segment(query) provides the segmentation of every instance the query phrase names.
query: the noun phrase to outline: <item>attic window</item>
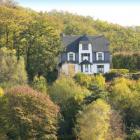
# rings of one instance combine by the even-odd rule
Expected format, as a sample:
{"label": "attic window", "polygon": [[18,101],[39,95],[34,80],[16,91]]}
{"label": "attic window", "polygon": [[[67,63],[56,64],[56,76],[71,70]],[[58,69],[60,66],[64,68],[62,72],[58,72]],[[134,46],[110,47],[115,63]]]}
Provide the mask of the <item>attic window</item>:
{"label": "attic window", "polygon": [[82,46],[82,50],[88,50],[88,44],[83,44]]}

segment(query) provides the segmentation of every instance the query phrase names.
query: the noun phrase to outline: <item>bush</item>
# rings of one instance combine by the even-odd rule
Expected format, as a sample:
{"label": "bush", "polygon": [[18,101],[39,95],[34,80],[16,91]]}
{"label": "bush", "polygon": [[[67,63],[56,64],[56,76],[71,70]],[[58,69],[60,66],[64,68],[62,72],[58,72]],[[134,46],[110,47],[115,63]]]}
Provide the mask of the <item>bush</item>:
{"label": "bush", "polygon": [[113,69],[109,72],[111,73],[118,74],[128,74],[129,72],[129,70],[127,69]]}
{"label": "bush", "polygon": [[46,93],[47,91],[47,84],[46,79],[42,76],[35,76],[32,83],[33,88],[41,92]]}
{"label": "bush", "polygon": [[62,103],[65,103],[68,99],[73,98],[78,101],[82,101],[84,98],[84,97],[89,95],[90,93],[86,88],[82,87],[75,82],[72,78],[69,78],[65,76],[60,77],[49,89],[49,92],[50,96],[53,100],[55,102],[58,104],[65,105]]}
{"label": "bush", "polygon": [[76,81],[78,83],[82,86],[84,86],[88,88],[90,86],[91,82],[92,76],[90,76],[86,74],[82,73],[77,73],[74,78]]}
{"label": "bush", "polygon": [[121,69],[121,68],[125,69],[129,69],[131,71],[136,70],[140,70],[140,64],[139,66],[140,62],[139,59],[140,61],[140,53],[133,53],[129,54],[131,53],[127,54],[119,53],[114,55],[113,56],[112,62],[113,64],[113,68],[117,69]]}
{"label": "bush", "polygon": [[21,87],[16,87],[9,90],[5,93],[3,97],[0,101],[0,132],[3,132],[8,138],[9,139],[21,139],[25,140],[30,139],[35,139],[56,140],[57,138],[57,131],[58,125],[57,120],[58,120],[57,116],[59,111],[58,107],[49,99],[49,97],[42,94],[33,90],[29,87],[19,86]]}
{"label": "bush", "polygon": [[81,86],[85,86],[86,88],[91,89],[93,87],[97,87],[103,89],[105,88],[105,79],[101,74],[97,75],[89,75],[81,73],[77,73],[79,74],[76,74],[74,78],[76,82],[80,84]]}
{"label": "bush", "polygon": [[132,134],[128,136],[128,140],[139,140],[140,138],[140,129],[134,129]]}
{"label": "bush", "polygon": [[106,81],[110,81],[114,79],[115,78],[124,76],[125,74],[129,74],[129,70],[127,69],[112,69],[110,72],[105,74],[104,76],[106,77]]}

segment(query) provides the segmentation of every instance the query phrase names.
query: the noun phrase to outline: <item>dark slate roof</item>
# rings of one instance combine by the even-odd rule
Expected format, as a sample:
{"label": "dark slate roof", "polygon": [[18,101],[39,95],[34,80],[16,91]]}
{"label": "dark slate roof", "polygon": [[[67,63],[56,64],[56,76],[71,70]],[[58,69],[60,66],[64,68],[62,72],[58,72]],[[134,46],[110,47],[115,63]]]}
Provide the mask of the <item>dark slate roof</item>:
{"label": "dark slate roof", "polygon": [[84,64],[93,64],[87,60],[85,60],[80,63],[81,65]]}
{"label": "dark slate roof", "polygon": [[109,51],[109,42],[103,35],[93,36],[86,35],[80,36],[68,35],[66,35],[62,37],[62,41],[64,46],[65,47],[67,52],[70,51],[74,52],[78,52],[79,46],[78,48],[79,44],[79,43],[88,42],[92,44],[93,52],[108,51]]}

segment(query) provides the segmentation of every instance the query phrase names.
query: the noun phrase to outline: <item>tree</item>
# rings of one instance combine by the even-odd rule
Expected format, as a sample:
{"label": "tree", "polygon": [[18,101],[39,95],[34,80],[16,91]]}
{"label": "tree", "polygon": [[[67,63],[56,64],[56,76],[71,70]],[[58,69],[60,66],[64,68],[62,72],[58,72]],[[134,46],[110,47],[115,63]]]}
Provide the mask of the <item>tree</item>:
{"label": "tree", "polygon": [[86,88],[82,87],[76,83],[75,82],[72,78],[67,78],[69,77],[61,76],[63,77],[59,77],[59,79],[50,87],[48,92],[51,98],[54,102],[60,106],[60,111],[62,116],[62,120],[60,124],[61,127],[60,128],[59,133],[61,138],[64,139],[71,139],[71,140],[75,138],[72,132],[72,128],[74,127],[75,121],[75,117],[80,107],[80,105],[85,97],[89,95],[90,93]]}
{"label": "tree", "polygon": [[59,109],[49,98],[48,96],[44,95],[41,93],[35,91],[29,87],[21,86],[10,89],[6,92],[2,98],[0,98],[0,132],[6,136],[10,139],[20,139],[24,140],[31,139],[36,139],[55,140],[57,139],[58,119],[57,114],[58,116]]}
{"label": "tree", "polygon": [[137,82],[124,78],[117,78],[116,81],[115,79],[111,88],[112,89],[109,98],[110,96],[110,102],[115,109],[121,112],[121,116],[122,114],[124,121],[125,119],[126,129],[129,134],[131,130],[131,129],[136,128],[134,127],[140,126],[140,114],[139,110],[140,104],[140,98],[138,84]]}
{"label": "tree", "polygon": [[42,75],[46,77],[46,76],[49,71],[53,71],[58,61],[57,58],[61,49],[61,43],[60,45],[59,35],[55,29],[50,25],[46,18],[43,14],[41,14],[34,17],[31,23],[27,26],[27,30],[23,32],[23,34],[25,38],[25,43],[27,44],[26,51],[26,58],[27,70],[30,77],[28,78],[32,79],[35,75]]}
{"label": "tree", "polygon": [[110,106],[103,100],[99,99],[85,107],[82,112],[80,112],[77,116],[76,132],[78,139],[83,140],[106,140],[107,134],[109,130],[110,124],[110,113],[111,109]]}
{"label": "tree", "polygon": [[18,4],[13,0],[0,0],[0,5],[11,6],[9,7],[14,7]]}
{"label": "tree", "polygon": [[7,87],[9,85],[13,85],[17,84],[21,85],[22,84],[26,84],[27,82],[27,74],[25,69],[24,60],[24,59],[17,60],[16,54],[15,50],[10,50],[6,48],[1,48],[0,51],[0,60],[1,58],[0,64],[1,68],[0,66],[0,84],[4,86],[5,84],[5,87],[7,83]]}

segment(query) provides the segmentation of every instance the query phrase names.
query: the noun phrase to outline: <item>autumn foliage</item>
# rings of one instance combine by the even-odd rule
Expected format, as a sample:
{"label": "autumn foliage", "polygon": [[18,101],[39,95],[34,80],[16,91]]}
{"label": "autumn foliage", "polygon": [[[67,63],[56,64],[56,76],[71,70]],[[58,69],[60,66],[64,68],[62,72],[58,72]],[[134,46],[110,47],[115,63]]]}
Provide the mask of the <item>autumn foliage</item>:
{"label": "autumn foliage", "polygon": [[57,117],[59,110],[59,108],[50,100],[48,96],[46,96],[41,93],[35,91],[29,87],[27,86],[19,86],[6,91],[5,95],[1,98],[0,103],[1,108],[0,109],[0,132],[3,132],[5,136],[9,139],[21,139],[25,140],[30,139],[40,139],[51,140],[49,139],[56,140],[57,138],[57,127],[58,129]]}

